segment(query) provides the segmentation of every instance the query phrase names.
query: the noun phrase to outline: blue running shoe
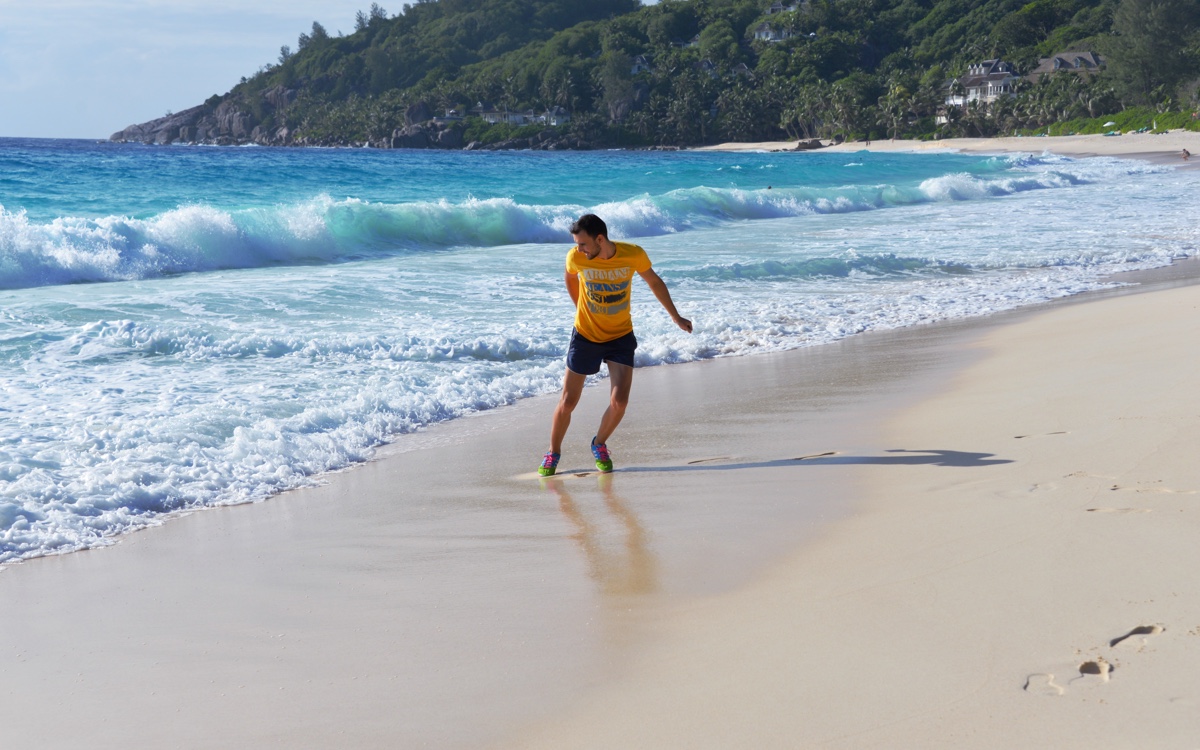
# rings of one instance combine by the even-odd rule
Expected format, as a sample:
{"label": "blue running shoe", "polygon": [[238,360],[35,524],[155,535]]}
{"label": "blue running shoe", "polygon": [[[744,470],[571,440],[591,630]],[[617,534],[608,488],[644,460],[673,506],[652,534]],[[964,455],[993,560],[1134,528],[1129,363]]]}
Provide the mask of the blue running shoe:
{"label": "blue running shoe", "polygon": [[591,449],[595,460],[595,464],[598,470],[603,473],[608,473],[613,471],[613,463],[607,447],[604,443],[596,443],[594,437],[591,444]]}
{"label": "blue running shoe", "polygon": [[560,459],[560,453],[548,452],[545,455],[542,463],[538,470],[538,474],[543,477],[555,475],[557,465]]}

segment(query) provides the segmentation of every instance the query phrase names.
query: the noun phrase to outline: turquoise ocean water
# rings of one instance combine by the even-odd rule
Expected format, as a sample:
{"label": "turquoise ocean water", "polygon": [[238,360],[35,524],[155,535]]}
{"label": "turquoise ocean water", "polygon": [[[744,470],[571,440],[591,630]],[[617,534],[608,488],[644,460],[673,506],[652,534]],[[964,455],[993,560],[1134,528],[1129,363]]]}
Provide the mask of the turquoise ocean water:
{"label": "turquoise ocean water", "polygon": [[[398,433],[558,389],[572,312],[561,278],[571,219],[590,210],[608,220],[614,238],[642,243],[696,331],[691,337],[675,329],[645,288],[634,289],[641,366],[818,345],[866,331],[986,314],[1097,288],[1112,271],[1156,266],[1197,253],[1200,231],[1189,216],[1200,175],[1141,162],[1028,155],[633,152],[491,153],[164,147],[0,138],[0,563],[97,546],[183,510],[260,500],[364,459]],[[545,446],[530,445],[530,470]]]}

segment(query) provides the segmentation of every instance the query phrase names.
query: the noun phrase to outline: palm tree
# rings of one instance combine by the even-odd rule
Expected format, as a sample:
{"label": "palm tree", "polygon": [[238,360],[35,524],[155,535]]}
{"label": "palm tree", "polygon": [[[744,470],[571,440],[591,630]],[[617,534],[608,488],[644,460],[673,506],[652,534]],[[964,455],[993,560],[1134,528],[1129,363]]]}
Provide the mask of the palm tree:
{"label": "palm tree", "polygon": [[893,141],[898,137],[901,126],[908,123],[911,113],[909,106],[911,95],[907,88],[900,82],[897,76],[893,73],[889,78],[887,85],[887,92],[878,99],[879,109],[878,124],[883,125]]}
{"label": "palm tree", "polygon": [[969,135],[969,130],[973,128],[977,133],[979,137],[986,137],[988,128],[989,120],[986,106],[982,104],[977,100],[973,100],[968,102],[963,113],[962,121]]}
{"label": "palm tree", "polygon": [[844,135],[848,134],[859,118],[861,110],[855,94],[849,87],[844,85],[840,81],[833,84],[830,90],[830,110],[833,117],[835,128]]}

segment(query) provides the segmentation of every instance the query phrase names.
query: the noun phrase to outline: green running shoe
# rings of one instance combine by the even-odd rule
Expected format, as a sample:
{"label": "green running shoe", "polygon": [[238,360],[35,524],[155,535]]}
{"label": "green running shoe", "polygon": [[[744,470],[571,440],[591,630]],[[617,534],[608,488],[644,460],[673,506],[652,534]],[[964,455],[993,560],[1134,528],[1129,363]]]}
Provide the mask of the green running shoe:
{"label": "green running shoe", "polygon": [[598,470],[603,473],[608,473],[613,471],[613,464],[611,457],[605,444],[601,443],[597,444],[594,437],[591,444],[591,449],[595,459],[595,464]]}
{"label": "green running shoe", "polygon": [[560,459],[560,453],[548,452],[545,455],[542,463],[538,470],[538,474],[544,477],[555,475],[557,465]]}

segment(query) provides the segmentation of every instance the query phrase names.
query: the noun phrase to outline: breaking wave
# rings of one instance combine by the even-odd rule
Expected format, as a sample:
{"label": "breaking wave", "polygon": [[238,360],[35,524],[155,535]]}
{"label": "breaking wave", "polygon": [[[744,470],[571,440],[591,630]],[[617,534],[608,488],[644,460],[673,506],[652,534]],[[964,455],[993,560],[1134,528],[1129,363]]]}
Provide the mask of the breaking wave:
{"label": "breaking wave", "polygon": [[921,203],[982,200],[1032,190],[1067,187],[1089,181],[1075,173],[1053,170],[983,177],[964,173],[943,175],[914,185],[857,185],[827,188],[798,187],[752,190],[731,188],[693,187],[597,205],[529,205],[502,198],[386,204],[353,199],[337,200],[324,196],[301,203],[231,211],[209,205],[187,205],[147,218],[112,216],[97,218],[67,217],[41,223],[29,219],[24,211],[9,211],[0,205],[0,288],[12,289],[76,283],[146,279],[184,273],[285,265],[321,264],[411,252],[425,252],[457,247],[490,247],[515,244],[563,242],[572,219],[590,210],[605,217],[615,236],[637,238],[706,228],[730,222],[873,210]]}

